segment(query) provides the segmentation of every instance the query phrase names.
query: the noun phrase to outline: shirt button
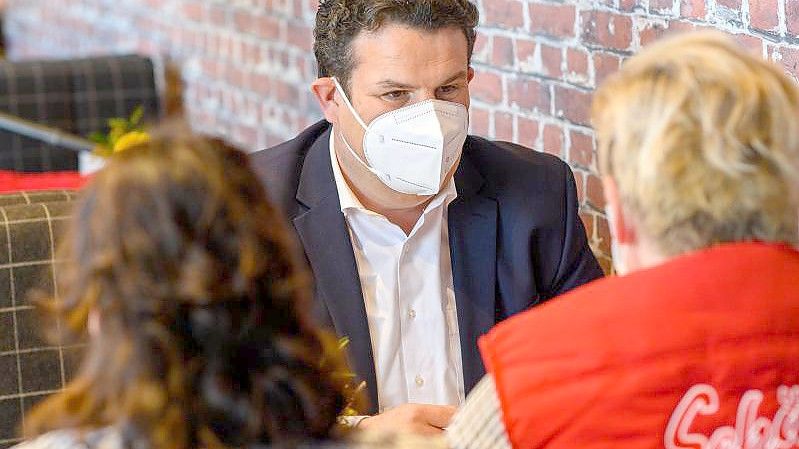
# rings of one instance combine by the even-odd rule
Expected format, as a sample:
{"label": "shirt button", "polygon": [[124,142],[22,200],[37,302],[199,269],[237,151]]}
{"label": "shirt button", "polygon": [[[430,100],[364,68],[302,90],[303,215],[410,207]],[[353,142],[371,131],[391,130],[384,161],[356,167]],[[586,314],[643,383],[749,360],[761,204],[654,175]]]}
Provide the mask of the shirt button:
{"label": "shirt button", "polygon": [[414,309],[410,309],[408,313],[409,317],[411,318],[415,318],[416,316],[416,311]]}
{"label": "shirt button", "polygon": [[424,380],[422,376],[421,375],[417,375],[415,379],[415,382],[418,387],[420,387],[424,385]]}

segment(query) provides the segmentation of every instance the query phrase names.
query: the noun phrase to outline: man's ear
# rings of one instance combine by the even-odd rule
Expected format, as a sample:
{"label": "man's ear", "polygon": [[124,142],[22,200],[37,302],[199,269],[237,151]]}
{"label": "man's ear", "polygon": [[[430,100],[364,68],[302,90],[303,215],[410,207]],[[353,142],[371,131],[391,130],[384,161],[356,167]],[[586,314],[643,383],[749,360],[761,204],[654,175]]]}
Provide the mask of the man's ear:
{"label": "man's ear", "polygon": [[606,203],[606,213],[612,233],[613,238],[615,238],[617,244],[632,244],[637,242],[637,234],[633,223],[626,212],[621,202],[617,184],[614,179],[608,176],[602,176],[602,182]]}
{"label": "man's ear", "polygon": [[311,85],[311,90],[315,96],[318,102],[326,120],[332,124],[337,124],[339,104],[336,100],[336,89],[334,81],[331,77],[323,77],[315,80]]}
{"label": "man's ear", "polygon": [[470,66],[467,71],[467,83],[470,83],[474,77],[475,75],[474,69]]}

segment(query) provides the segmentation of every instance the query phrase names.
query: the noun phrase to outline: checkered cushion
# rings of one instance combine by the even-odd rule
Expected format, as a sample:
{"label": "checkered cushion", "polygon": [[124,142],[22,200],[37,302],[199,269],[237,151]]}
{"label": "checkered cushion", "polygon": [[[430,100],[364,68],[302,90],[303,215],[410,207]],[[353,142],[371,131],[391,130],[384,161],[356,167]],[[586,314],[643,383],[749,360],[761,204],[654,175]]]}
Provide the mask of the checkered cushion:
{"label": "checkered cushion", "polygon": [[74,201],[77,197],[77,192],[70,190],[45,190],[41,191],[17,191],[12,193],[0,194],[0,207],[5,206],[45,203],[67,201]]}
{"label": "checkered cushion", "polygon": [[[127,117],[137,105],[143,106],[145,120],[153,121],[160,117],[160,103],[153,63],[149,58],[128,55],[57,61],[46,61],[0,62],[0,109],[17,116],[85,137],[97,131],[107,132],[107,119],[117,117]],[[77,170],[77,158],[74,152],[52,146],[5,131],[0,130],[0,169],[28,171]]]}
{"label": "checkered cushion", "polygon": [[27,293],[33,289],[55,295],[58,287],[54,281],[54,249],[67,221],[73,202],[67,201],[46,203],[0,206],[0,447],[8,446],[18,441],[18,432],[24,412],[45,396],[62,388],[67,380],[73,375],[78,364],[80,347],[74,346],[52,346],[42,339],[41,319],[29,300]]}

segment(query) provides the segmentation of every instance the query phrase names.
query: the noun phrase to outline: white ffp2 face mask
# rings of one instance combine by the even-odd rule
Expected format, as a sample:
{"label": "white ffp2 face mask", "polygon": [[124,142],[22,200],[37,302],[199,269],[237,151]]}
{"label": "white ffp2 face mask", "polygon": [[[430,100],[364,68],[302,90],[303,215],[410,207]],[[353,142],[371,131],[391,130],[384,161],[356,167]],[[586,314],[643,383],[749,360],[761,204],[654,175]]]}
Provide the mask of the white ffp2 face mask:
{"label": "white ffp2 face mask", "polygon": [[443,178],[447,175],[459,159],[468,131],[468,111],[463,104],[438,100],[427,100],[382,114],[367,125],[354,108],[337,80],[333,78],[337,89],[350,111],[365,131],[363,142],[365,161],[356,153],[342,135],[344,143],[357,160],[391,189],[401,193],[423,196],[435,195],[439,192]]}

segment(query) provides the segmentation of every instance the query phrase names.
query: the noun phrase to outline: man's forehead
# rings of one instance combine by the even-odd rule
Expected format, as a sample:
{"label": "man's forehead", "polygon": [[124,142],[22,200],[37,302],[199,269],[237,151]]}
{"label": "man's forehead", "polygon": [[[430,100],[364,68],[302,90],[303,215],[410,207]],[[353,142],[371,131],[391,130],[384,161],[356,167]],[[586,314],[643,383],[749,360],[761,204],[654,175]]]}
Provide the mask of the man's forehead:
{"label": "man's forehead", "polygon": [[403,82],[420,81],[420,78],[440,78],[439,82],[465,71],[468,64],[468,46],[466,38],[462,30],[456,27],[450,27],[434,30],[427,30],[394,24],[388,24],[373,32],[362,32],[352,42],[353,69],[352,78],[365,82],[375,83],[390,80]]}

